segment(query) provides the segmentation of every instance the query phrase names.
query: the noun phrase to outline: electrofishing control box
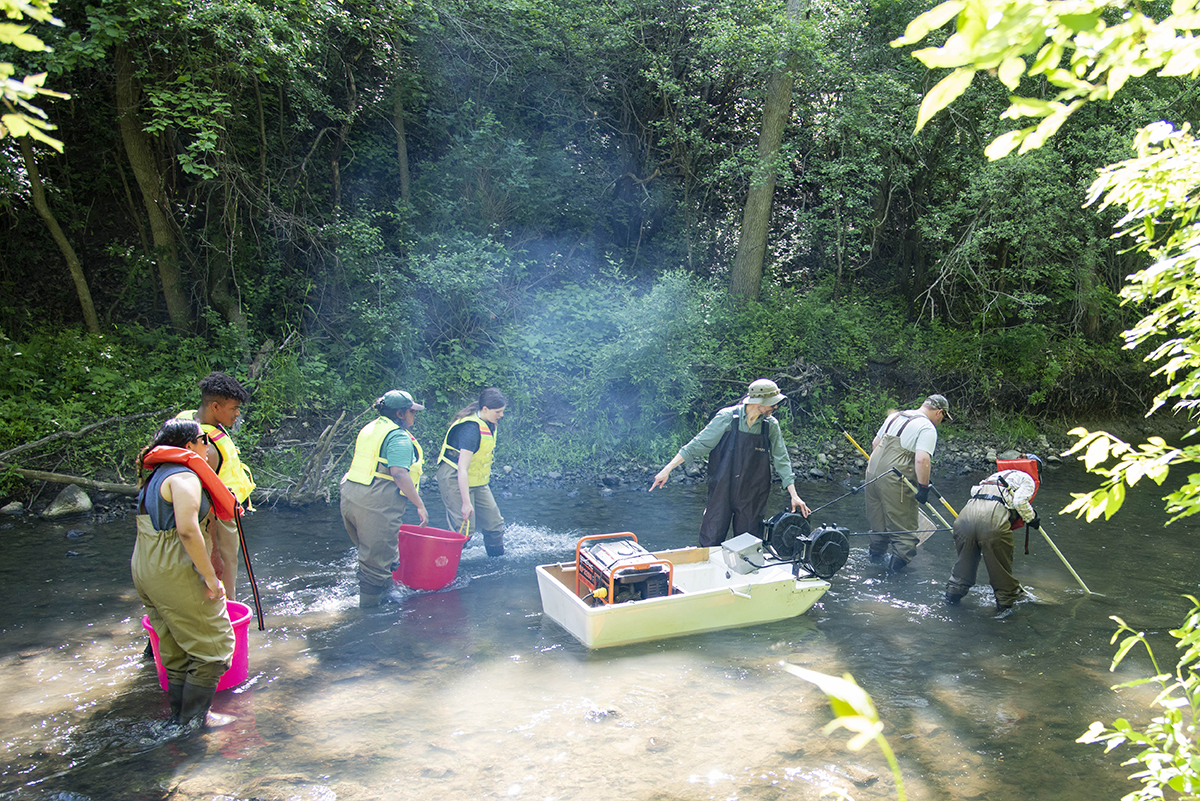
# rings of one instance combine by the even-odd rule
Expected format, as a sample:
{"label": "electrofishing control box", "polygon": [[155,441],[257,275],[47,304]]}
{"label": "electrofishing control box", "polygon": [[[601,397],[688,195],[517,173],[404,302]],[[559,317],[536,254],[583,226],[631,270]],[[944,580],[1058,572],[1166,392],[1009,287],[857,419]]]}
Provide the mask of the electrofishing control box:
{"label": "electrofishing control box", "polygon": [[607,588],[612,580],[614,597],[607,599],[608,604],[670,595],[669,569],[635,541],[622,539],[601,542],[579,549],[578,574],[580,582],[591,591],[601,588]]}

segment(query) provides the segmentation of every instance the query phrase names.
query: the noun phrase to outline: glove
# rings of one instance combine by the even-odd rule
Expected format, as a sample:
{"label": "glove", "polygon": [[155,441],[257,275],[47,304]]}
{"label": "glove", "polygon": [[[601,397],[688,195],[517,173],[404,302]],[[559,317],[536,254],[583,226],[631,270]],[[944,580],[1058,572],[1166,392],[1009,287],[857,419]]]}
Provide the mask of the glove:
{"label": "glove", "polygon": [[1035,515],[1031,521],[1029,521],[1027,525],[1031,528],[1040,529],[1040,515],[1035,514]]}
{"label": "glove", "polygon": [[916,499],[919,504],[925,504],[928,500],[930,489],[930,485],[920,485],[916,493]]}

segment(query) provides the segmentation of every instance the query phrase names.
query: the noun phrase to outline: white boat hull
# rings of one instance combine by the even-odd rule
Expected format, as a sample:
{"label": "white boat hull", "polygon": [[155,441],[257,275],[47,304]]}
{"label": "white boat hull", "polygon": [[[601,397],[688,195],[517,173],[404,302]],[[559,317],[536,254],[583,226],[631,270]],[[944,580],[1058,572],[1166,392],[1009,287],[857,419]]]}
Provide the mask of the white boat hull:
{"label": "white boat hull", "polygon": [[793,577],[791,565],[769,566],[748,574],[738,574],[727,567],[720,548],[688,548],[654,553],[655,558],[670,560],[674,566],[673,577],[676,595],[591,607],[575,591],[575,562],[537,566],[536,571],[544,613],[589,648],[601,648],[784,620],[804,613],[830,588],[829,582],[812,576]]}

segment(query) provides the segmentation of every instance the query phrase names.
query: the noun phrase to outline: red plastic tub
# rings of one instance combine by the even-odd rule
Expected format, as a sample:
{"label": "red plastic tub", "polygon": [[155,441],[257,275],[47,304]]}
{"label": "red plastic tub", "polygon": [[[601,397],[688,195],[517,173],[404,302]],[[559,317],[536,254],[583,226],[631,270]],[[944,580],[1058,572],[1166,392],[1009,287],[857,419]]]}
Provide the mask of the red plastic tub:
{"label": "red plastic tub", "polygon": [[469,538],[457,532],[429,527],[402,525],[399,530],[399,568],[392,574],[395,580],[411,588],[426,590],[439,590],[455,579],[461,556],[462,548]]}
{"label": "red plastic tub", "polygon": [[[222,676],[216,688],[219,691],[234,687],[246,680],[248,673],[248,630],[252,614],[251,608],[247,605],[239,602],[226,600],[226,612],[229,617],[234,631],[235,645],[230,667]],[[165,692],[168,685],[166,669],[162,664],[159,652],[159,637],[150,624],[148,614],[141,621],[149,636],[161,687]]]}

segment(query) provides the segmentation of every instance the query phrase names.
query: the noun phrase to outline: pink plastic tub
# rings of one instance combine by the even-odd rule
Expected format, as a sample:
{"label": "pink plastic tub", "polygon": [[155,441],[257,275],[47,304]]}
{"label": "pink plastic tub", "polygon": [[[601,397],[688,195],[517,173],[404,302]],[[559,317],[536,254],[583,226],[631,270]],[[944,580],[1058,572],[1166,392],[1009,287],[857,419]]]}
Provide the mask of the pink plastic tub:
{"label": "pink plastic tub", "polygon": [[399,530],[399,567],[393,574],[393,578],[411,588],[426,590],[439,590],[455,579],[463,547],[470,538],[456,532],[428,527],[402,525]]}
{"label": "pink plastic tub", "polygon": [[[230,667],[222,676],[216,688],[219,691],[234,687],[246,680],[248,673],[248,630],[253,611],[248,605],[233,601],[226,601],[226,612],[230,619],[234,631],[235,645]],[[168,683],[166,670],[161,661],[159,650],[159,639],[146,614],[141,621],[149,636],[161,687],[165,692]]]}

